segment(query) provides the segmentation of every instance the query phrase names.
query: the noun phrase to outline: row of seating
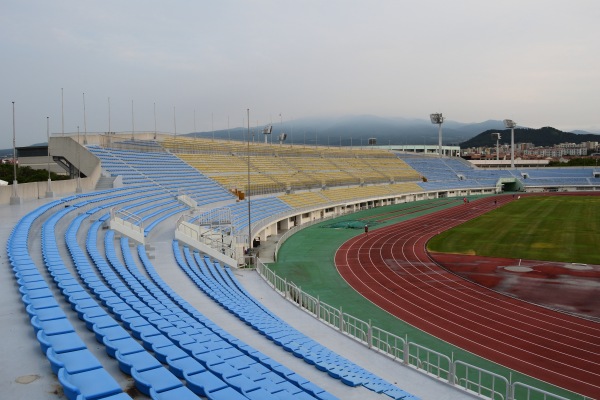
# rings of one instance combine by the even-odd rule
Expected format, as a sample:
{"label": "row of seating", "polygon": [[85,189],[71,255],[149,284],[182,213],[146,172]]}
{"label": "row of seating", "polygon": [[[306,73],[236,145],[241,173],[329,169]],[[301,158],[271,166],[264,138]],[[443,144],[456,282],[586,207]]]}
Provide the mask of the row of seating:
{"label": "row of seating", "polygon": [[469,165],[464,160],[452,158],[418,157],[400,155],[408,164],[422,175],[427,178],[427,182],[419,183],[424,190],[435,190],[469,188],[494,187],[500,178],[511,178],[516,179],[526,187],[544,186],[548,187],[557,186],[596,186],[600,185],[598,178],[594,178],[592,169],[572,167],[566,168],[526,168],[497,170],[479,169]]}
{"label": "row of seating", "polygon": [[358,158],[362,157],[375,158],[394,158],[393,154],[388,151],[374,148],[339,147],[288,145],[282,146],[278,144],[265,144],[261,142],[254,142],[248,143],[244,141],[232,140],[214,140],[203,138],[167,137],[161,143],[163,147],[174,153],[203,154],[247,154],[249,146],[251,155],[260,155],[294,157],[353,157]]}
{"label": "row of seating", "polygon": [[[177,370],[172,364],[199,367],[187,359],[183,362],[182,353],[178,351],[172,338],[186,334],[186,346],[191,347],[187,333],[192,332],[174,332],[183,329],[181,323],[175,326],[172,314],[163,315],[164,312],[171,313],[178,308],[157,295],[159,289],[147,284],[142,288],[138,282],[144,281],[139,274],[135,278],[121,264],[112,245],[114,232],[108,230],[105,240],[105,249],[110,265],[119,273],[118,278],[107,267],[95,246],[97,239],[95,234],[109,215],[105,215],[97,220],[89,231],[86,246],[97,267],[104,266],[101,270],[104,281],[117,285],[110,294],[103,290],[102,297],[111,310],[118,313],[118,318],[126,326],[131,329],[134,336],[142,340],[143,346],[154,351],[156,359],[169,364],[169,368]],[[173,390],[182,391],[180,387],[169,387],[176,382],[162,371],[153,357],[145,354],[141,347],[125,337],[121,338],[122,331],[114,332],[113,320],[107,319],[102,315],[103,325],[100,329],[95,323],[100,321],[89,322],[98,336],[106,332],[117,335],[108,339],[103,336],[103,341],[107,346],[107,352],[117,358],[123,371],[131,374],[136,381],[136,386],[157,398],[165,398],[166,393],[170,394]],[[182,377],[186,379],[187,386],[207,395],[211,398],[240,398],[232,388],[235,382],[245,381],[244,392],[249,398],[268,398],[275,393],[277,398],[310,398],[302,395],[303,391],[283,384],[282,377],[272,376],[269,386],[272,393],[256,389],[261,385],[267,385],[266,372],[258,375],[251,381],[238,377],[235,367],[227,368],[214,358],[217,350],[226,353],[220,346],[219,340],[214,343],[215,351],[210,354],[199,351],[200,344],[194,346],[194,357],[203,357],[213,362],[209,365],[215,369],[218,364],[221,369],[226,368],[229,374],[221,380],[216,376],[210,379],[208,373],[203,373],[200,382],[212,382],[212,386],[202,392],[193,384],[197,382],[194,374],[189,371],[182,371]],[[76,244],[76,232],[89,214],[83,214],[74,219],[67,233],[69,248],[83,280],[91,280],[89,264],[85,262],[81,251]],[[127,264],[133,264],[126,239],[122,239],[122,254]],[[150,373],[155,376],[157,388],[149,387],[145,378]],[[118,293],[124,296],[123,300],[129,307],[117,302],[114,296]],[[256,360],[247,370],[257,374]],[[206,346],[207,331],[203,331],[201,345]],[[119,342],[119,347],[111,347],[112,339]],[[258,355],[255,351],[250,349],[261,360],[265,360],[264,355]],[[227,353],[230,357],[236,353],[232,350]],[[231,357],[237,360],[239,368],[240,357]],[[159,310],[157,301],[163,305]],[[126,290],[120,285],[127,285]],[[230,341],[238,341],[234,337]],[[144,305],[139,304],[140,299]],[[225,395],[225,391],[231,392]]]}
{"label": "row of seating", "polygon": [[[139,293],[130,287],[135,284],[114,274],[96,247],[97,232],[108,215],[104,215],[96,221],[88,232],[86,247],[108,286],[103,285],[77,244],[76,232],[88,215],[82,215],[74,219],[67,232],[67,244],[74,260],[80,276],[96,294],[115,317],[130,331],[131,335],[113,319],[104,315],[90,316],[86,307],[84,317],[88,323],[88,328],[93,329],[98,340],[105,344],[107,353],[118,360],[120,369],[132,376],[139,390],[155,399],[174,399],[197,398],[193,393],[213,399],[246,398],[232,389],[223,381],[206,373],[199,363],[192,363],[190,357],[177,346],[157,328],[174,321],[163,319],[160,323],[153,296],[140,297]],[[113,231],[108,231],[105,248],[110,260],[114,264],[118,262],[112,243]],[[180,378],[185,378],[186,388],[181,384]],[[162,363],[168,364],[170,371],[163,367]],[[133,337],[142,341],[141,346]]]}
{"label": "row of seating", "polygon": [[232,221],[235,232],[244,232],[247,228],[249,223],[254,224],[260,221],[277,214],[289,211],[292,209],[287,203],[276,197],[264,197],[251,200],[250,204],[251,210],[251,221],[248,221],[248,204],[245,202],[240,202],[230,205]]}
{"label": "row of seating", "polygon": [[[79,293],[76,298],[68,297],[69,301],[77,301],[78,312],[85,321],[89,329],[93,329],[97,338],[107,345],[107,353],[119,360],[119,365],[123,371],[133,376],[137,386],[143,393],[148,394],[155,398],[188,398],[191,393],[181,386],[181,382],[168,371],[164,370],[156,360],[145,353],[142,347],[129,337],[125,335],[121,327],[102,310],[98,309],[97,305],[87,302],[90,298],[84,293]],[[84,214],[74,219],[67,232],[67,244],[82,279],[112,311],[118,310],[119,320],[132,329],[133,334],[142,341],[145,346],[154,346],[158,335],[151,335],[146,324],[135,325],[142,316],[133,314],[133,310],[125,308],[123,303],[117,302],[114,293],[107,289],[91,271],[84,255],[77,245],[76,232],[82,222],[90,214]],[[54,232],[54,218],[59,219],[62,215],[55,215],[45,225],[44,232]],[[230,394],[226,395],[222,392],[228,388],[222,381],[219,390],[221,398],[232,398]],[[173,350],[165,354],[164,347],[159,348],[163,351],[155,353],[165,358],[168,354],[173,355]],[[108,214],[101,217],[94,225],[98,228],[108,216]],[[93,236],[89,235],[87,244],[90,248],[95,241]],[[200,395],[206,395],[203,385],[197,385]],[[52,248],[52,240],[46,243],[45,249]],[[110,347],[111,340],[120,344],[114,347]],[[94,260],[100,262],[99,255],[95,253]],[[111,278],[107,278],[107,282],[114,282]],[[111,207],[111,203],[103,207]],[[65,209],[64,214],[71,211]],[[195,380],[190,377],[190,382]],[[204,375],[201,380],[205,379]]]}
{"label": "row of seating", "polygon": [[[169,305],[170,310],[185,317],[192,316],[204,326],[202,337],[198,344],[189,343],[190,338],[183,334],[175,336],[173,330],[169,330],[169,335],[182,338],[179,342],[182,347],[198,349],[204,347],[210,349],[200,354],[196,354],[203,362],[206,368],[211,371],[250,398],[313,398],[317,394],[321,394],[316,398],[333,398],[331,395],[298,376],[300,382],[306,383],[305,387],[297,385],[297,382],[277,372],[273,367],[279,364],[263,354],[255,350],[222,330],[209,321],[168,287],[156,273],[142,246],[138,246],[138,253],[146,270],[153,282],[148,281],[135,269],[129,269],[151,293],[163,293],[169,298],[160,302]],[[130,255],[126,255],[124,260],[132,262]],[[123,254],[127,253],[128,247],[123,247]]]}
{"label": "row of seating", "polygon": [[417,398],[390,383],[378,377],[328,349],[309,338],[266,310],[236,283],[234,276],[230,273],[219,274],[219,265],[214,265],[208,257],[201,257],[196,251],[193,255],[188,247],[183,247],[183,255],[177,241],[173,241],[173,250],[177,261],[180,266],[197,287],[231,313],[288,352],[321,370],[328,373],[332,378],[339,379],[348,386],[362,386],[378,393],[383,393],[394,399],[415,399]]}
{"label": "row of seating", "polygon": [[[179,138],[163,140],[163,146],[174,152],[187,163],[228,188],[236,188],[245,192],[256,190],[255,185],[280,184],[282,192],[287,186],[296,189],[357,184],[388,182],[393,179],[397,181],[414,181],[419,179],[419,174],[407,164],[389,152],[381,150],[371,150],[359,151],[352,149],[334,149],[304,150],[301,157],[277,147],[261,144],[253,144],[250,156],[241,142],[212,141]],[[251,177],[250,189],[247,179],[249,173]]]}
{"label": "row of seating", "polygon": [[[57,375],[65,394],[69,400],[82,398],[119,400],[132,399],[122,389],[116,381],[104,368],[79,337],[53,293],[30,256],[28,248],[28,240],[33,222],[48,212],[74,198],[70,197],[49,203],[27,214],[15,225],[7,243],[7,253],[21,292],[24,303],[42,351],[49,361],[53,371]],[[77,284],[58,271],[52,270],[51,275],[55,281],[62,284],[61,290],[68,295],[77,296]],[[56,265],[53,253],[47,251],[45,258],[46,262]]]}
{"label": "row of seating", "polygon": [[112,176],[122,176],[124,184],[152,184],[160,187],[172,195],[186,194],[196,201],[199,205],[204,205],[222,201],[235,201],[235,196],[226,189],[173,155],[165,152],[140,152],[129,150],[106,149],[98,146],[87,146],[89,150],[101,160],[103,169],[109,171]]}

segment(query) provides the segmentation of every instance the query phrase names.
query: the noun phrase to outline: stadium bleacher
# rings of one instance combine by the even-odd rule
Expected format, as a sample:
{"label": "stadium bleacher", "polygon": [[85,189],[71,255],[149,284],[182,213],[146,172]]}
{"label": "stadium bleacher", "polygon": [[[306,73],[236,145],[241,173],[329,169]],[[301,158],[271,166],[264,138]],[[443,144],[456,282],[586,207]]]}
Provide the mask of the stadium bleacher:
{"label": "stadium bleacher", "polygon": [[[106,228],[112,207],[129,212],[142,227],[146,237],[171,217],[200,210],[190,221],[217,207],[229,210],[233,233],[241,233],[260,222],[308,208],[324,207],[353,200],[400,196],[404,194],[456,189],[495,188],[501,178],[518,180],[525,188],[552,187],[596,187],[599,181],[588,168],[562,168],[499,170],[479,170],[458,159],[406,156],[385,151],[314,148],[252,144],[250,156],[244,143],[172,138],[162,143],[134,141],[109,148],[93,145],[86,148],[100,159],[105,173],[122,177],[124,187],[75,195],[48,202],[21,217],[10,233],[5,247],[21,299],[38,344],[68,399],[93,398],[114,400],[133,398],[80,334],[84,328],[96,338],[98,346],[146,397],[165,399],[207,398],[335,398],[332,394],[220,328],[174,290],[158,275],[145,246],[139,245],[132,251],[133,242]],[[337,354],[285,323],[245,290],[230,269],[174,240],[172,244],[172,260],[204,294],[282,349],[349,387],[360,387],[398,399],[416,398],[407,392]],[[251,198],[252,220],[248,221],[247,205],[228,189],[247,185],[248,155],[254,185],[269,185],[274,193]],[[185,194],[198,204],[197,210],[177,199]],[[39,258],[29,246],[33,236],[41,245]]]}

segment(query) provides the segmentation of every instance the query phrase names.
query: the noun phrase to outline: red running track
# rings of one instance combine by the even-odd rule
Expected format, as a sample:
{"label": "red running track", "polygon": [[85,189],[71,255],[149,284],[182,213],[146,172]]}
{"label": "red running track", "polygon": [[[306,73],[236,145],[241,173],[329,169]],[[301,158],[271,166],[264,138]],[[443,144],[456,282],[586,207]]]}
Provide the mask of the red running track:
{"label": "red running track", "polygon": [[558,386],[595,399],[600,399],[600,323],[564,314],[500,294],[458,277],[434,263],[427,254],[426,243],[432,236],[495,208],[494,199],[498,202],[497,206],[513,200],[513,196],[499,196],[479,200],[379,229],[358,236],[344,243],[337,251],[335,257],[336,267],[342,276],[354,289],[383,309],[418,328],[459,347],[512,369]]}

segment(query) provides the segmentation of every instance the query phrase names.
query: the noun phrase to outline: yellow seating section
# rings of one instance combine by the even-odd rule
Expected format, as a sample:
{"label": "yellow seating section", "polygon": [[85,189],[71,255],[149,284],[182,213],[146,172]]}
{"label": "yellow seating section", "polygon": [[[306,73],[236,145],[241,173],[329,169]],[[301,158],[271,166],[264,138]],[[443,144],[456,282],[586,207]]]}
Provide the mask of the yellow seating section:
{"label": "yellow seating section", "polygon": [[316,206],[330,202],[341,202],[354,199],[367,199],[373,197],[392,196],[400,194],[421,192],[422,188],[416,183],[399,183],[395,184],[376,185],[359,187],[343,188],[336,188],[314,192],[309,192],[289,194],[279,196],[279,198],[294,207]]}
{"label": "yellow seating section", "polygon": [[306,192],[302,193],[287,194],[279,196],[280,199],[287,203],[291,206],[295,208],[300,208],[318,205],[328,202],[327,198],[322,196],[321,192]]}
{"label": "yellow seating section", "polygon": [[364,149],[311,146],[268,144],[258,142],[244,143],[246,142],[176,137],[164,138],[162,143],[163,147],[175,154],[187,163],[221,184],[226,188],[243,190],[247,187],[249,173],[252,188],[262,187],[275,188],[282,191],[286,188],[298,189],[342,186],[380,183],[418,181],[421,175],[389,151],[369,148]]}

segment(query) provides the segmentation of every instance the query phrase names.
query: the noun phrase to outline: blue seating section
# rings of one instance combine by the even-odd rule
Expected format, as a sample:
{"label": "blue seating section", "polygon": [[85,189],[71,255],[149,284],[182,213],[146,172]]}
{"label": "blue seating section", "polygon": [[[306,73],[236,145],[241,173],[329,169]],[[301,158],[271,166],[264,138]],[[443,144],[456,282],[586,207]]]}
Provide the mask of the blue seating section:
{"label": "blue seating section", "polygon": [[[515,173],[526,187],[531,187],[542,186],[546,187],[559,186],[600,186],[600,179],[593,177],[592,169],[588,168],[580,168],[571,167],[567,168],[520,169],[515,171]],[[521,177],[526,173],[528,177],[525,179]]]}
{"label": "blue seating section", "polygon": [[[205,368],[208,375],[214,380],[221,380],[247,397],[259,399],[272,397],[296,399],[309,398],[330,399],[334,397],[303,378],[293,373],[284,374],[279,371],[283,366],[228,334],[215,325],[169,288],[155,271],[145,253],[143,246],[138,246],[138,254],[151,281],[147,280],[136,267],[126,239],[121,240],[121,249],[127,266],[117,268],[129,282],[137,282],[142,286],[138,288],[139,295],[146,299],[153,294],[159,308],[165,307],[165,312],[169,312],[163,321],[156,326],[177,344],[182,349],[187,352]],[[177,366],[173,368],[184,368],[187,363],[177,360]]]}
{"label": "blue seating section", "polygon": [[[293,208],[277,197],[268,197],[254,200],[250,200],[252,223],[253,224],[281,213],[285,213]],[[234,233],[245,232],[248,228],[248,203],[245,201],[232,204],[224,207],[230,209],[233,229]],[[210,211],[190,218],[188,222],[193,222],[205,216],[210,215]],[[230,232],[226,231],[227,227],[219,227],[224,233],[229,234]]]}
{"label": "blue seating section", "polygon": [[[184,399],[202,396],[212,399],[314,399],[334,399],[332,395],[223,331],[169,289],[154,272],[142,245],[138,250],[145,266],[159,285],[149,280],[138,270],[127,239],[121,239],[119,248],[115,248],[114,231],[101,229],[109,216],[105,210],[127,201],[135,204],[144,202],[142,194],[127,190],[106,191],[98,196],[90,195],[74,196],[38,209],[39,214],[50,213],[42,227],[42,253],[45,265],[60,291],[78,317],[93,334],[109,356],[115,359],[123,372],[130,375],[141,392],[155,399]],[[80,339],[43,279],[34,279],[37,267],[33,266],[34,271],[26,273],[22,281],[27,287],[24,298],[42,349],[46,354],[69,399],[90,398],[129,398]],[[73,277],[61,258],[59,244],[54,232],[62,220],[70,220],[65,236],[65,242],[78,275]],[[12,260],[18,265],[20,258],[31,263],[26,246],[26,233],[20,245],[26,250],[20,254],[16,235],[8,243]],[[78,233],[87,228],[85,251],[78,243]],[[99,232],[105,232],[104,249],[99,246]],[[85,222],[96,214],[103,214],[90,225]]]}
{"label": "blue seating section", "polygon": [[[344,358],[319,344],[293,328],[260,305],[255,299],[246,292],[242,290],[231,273],[223,273],[219,266],[212,263],[208,257],[201,257],[197,252],[193,256],[188,248],[184,246],[182,255],[178,242],[174,240],[173,249],[177,262],[187,275],[201,290],[231,313],[288,352],[321,370],[328,373],[332,378],[339,379],[345,384],[351,386],[362,386],[378,393],[383,393],[395,399],[417,399],[415,397]],[[278,366],[276,370],[285,371]]]}
{"label": "blue seating section", "polygon": [[[27,244],[32,224],[45,213],[73,198],[68,198],[52,202],[33,211],[22,218],[13,229],[7,243],[7,253],[22,295],[22,299],[41,347],[59,380],[68,399],[112,399],[117,400],[132,399],[121,388],[114,378],[105,370],[96,357],[92,354],[78,335],[30,256]],[[65,290],[74,297],[78,293],[77,282],[71,282],[64,273],[65,281]],[[56,261],[51,253],[47,251],[51,263]]]}
{"label": "blue seating section", "polygon": [[89,146],[88,150],[99,158],[103,168],[110,172],[112,176],[123,176],[123,184],[150,184],[157,185],[173,195],[186,194],[202,205],[223,201],[235,201],[236,197],[217,183],[170,153],[164,152],[141,152],[130,150],[107,149],[97,146]]}
{"label": "blue seating section", "polygon": [[[600,186],[600,179],[593,177],[592,169],[572,167],[564,168],[527,168],[496,170],[498,169],[478,169],[467,164],[464,160],[443,158],[425,157],[410,157],[400,157],[429,181],[418,184],[425,190],[438,190],[468,188],[494,187],[499,178],[514,178],[520,181],[525,187],[588,186]],[[529,175],[526,179],[522,176],[525,174]]]}
{"label": "blue seating section", "polygon": [[[140,391],[153,398],[193,398],[197,395],[213,398],[252,398],[334,399],[332,395],[217,327],[170,289],[155,272],[141,245],[138,249],[138,255],[152,281],[139,272],[126,239],[120,241],[120,249],[115,248],[114,231],[106,230],[103,252],[98,246],[98,233],[109,216],[105,210],[121,204],[144,219],[169,211],[172,201],[161,189],[155,190],[150,186],[140,185],[133,190],[122,189],[71,197],[58,202],[54,206],[64,203],[66,207],[53,211],[42,226],[42,255],[47,269],[67,302],[103,346],[108,355],[117,360],[120,369],[131,376]],[[99,398],[122,395],[121,388],[86,347],[68,321],[49,289],[32,277],[26,277],[33,326],[52,366],[64,388],[68,398]],[[323,348],[319,348],[318,354],[327,360],[319,361],[318,366],[330,364],[336,367],[323,368],[333,377],[351,386],[362,385],[377,391],[383,391],[395,398],[407,398],[407,394],[373,376]],[[270,321],[281,321],[250,296],[227,274],[217,275],[218,268],[211,264],[206,271],[211,270],[221,288],[231,294],[243,295],[246,302]],[[65,235],[65,242],[78,275],[74,277],[65,266],[60,254],[60,248],[54,233],[59,222],[67,218],[71,221]],[[285,208],[278,199],[258,199],[256,209],[257,218]],[[88,227],[85,252],[78,243],[78,233],[83,226]],[[102,214],[91,225],[83,224],[95,214]],[[39,298],[48,298],[48,303],[39,303]]]}
{"label": "blue seating section", "polygon": [[506,177],[513,177],[508,170],[485,170],[477,169],[471,166],[465,161],[461,159],[456,159],[425,157],[400,157],[405,161],[414,169],[418,171],[421,175],[427,178],[427,182],[418,183],[425,190],[465,189],[472,188],[495,187],[499,178]]}

